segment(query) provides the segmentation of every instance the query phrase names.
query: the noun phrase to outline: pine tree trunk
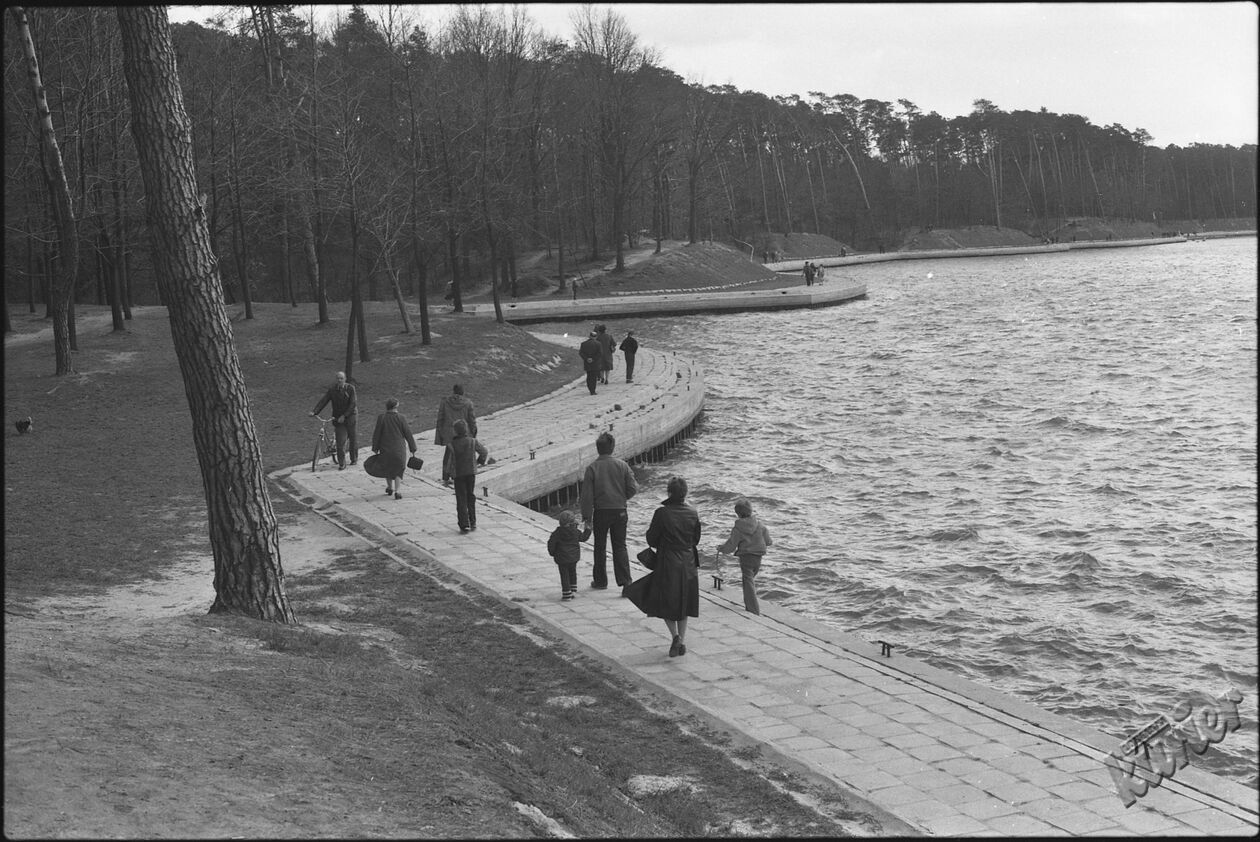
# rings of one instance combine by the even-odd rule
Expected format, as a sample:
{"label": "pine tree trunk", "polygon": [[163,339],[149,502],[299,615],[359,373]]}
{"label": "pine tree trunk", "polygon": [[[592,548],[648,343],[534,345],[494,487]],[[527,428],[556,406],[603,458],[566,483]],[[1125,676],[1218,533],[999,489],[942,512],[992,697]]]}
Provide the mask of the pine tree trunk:
{"label": "pine tree trunk", "polygon": [[118,7],[125,74],[131,106],[131,123],[143,180],[157,282],[165,291],[175,348],[184,382],[193,424],[193,436],[206,496],[216,595],[210,613],[237,613],[274,622],[291,623],[295,621],[285,593],[277,524],[267,490],[265,474],[248,397],[221,292],[221,283],[207,228],[205,211],[198,200],[189,120],[184,108],[166,9],[161,6]]}
{"label": "pine tree trunk", "polygon": [[60,246],[56,276],[49,279],[47,300],[47,312],[53,323],[56,376],[73,373],[73,339],[70,315],[78,266],[79,242],[65,171],[40,73],[39,66],[25,11],[19,6],[10,10],[18,28],[19,39],[23,48],[39,121],[45,173]]}

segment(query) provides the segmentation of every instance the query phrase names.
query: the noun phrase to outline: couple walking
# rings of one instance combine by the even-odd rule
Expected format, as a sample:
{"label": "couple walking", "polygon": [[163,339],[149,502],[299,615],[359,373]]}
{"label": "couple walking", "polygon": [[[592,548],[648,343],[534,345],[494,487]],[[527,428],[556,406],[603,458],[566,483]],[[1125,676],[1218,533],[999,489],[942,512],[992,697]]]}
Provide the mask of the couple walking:
{"label": "couple walking", "polygon": [[[408,464],[409,453],[414,457],[416,445],[406,420],[397,410],[398,401],[391,397],[385,402],[386,411],[377,417],[372,440],[372,452],[380,455],[372,467],[375,476],[386,478],[386,493],[401,500],[401,481]],[[347,381],[344,371],[337,371],[335,381],[309,414],[315,418],[325,406],[331,404],[336,446],[336,455],[339,469],[345,469],[348,452],[350,466],[357,464],[358,445],[357,438],[357,394],[355,386]]]}
{"label": "couple walking", "polygon": [[[444,399],[439,411],[434,443],[445,445],[442,472],[445,486],[454,485],[458,526],[462,534],[477,529],[475,487],[477,468],[487,463],[488,451],[476,438],[476,424],[472,402],[463,395],[463,386],[456,384],[451,395]],[[372,440],[372,449],[380,463],[379,474],[386,478],[386,494],[402,500],[401,484],[404,471],[409,465],[418,470],[424,462],[415,458],[416,444],[406,418],[398,412],[398,400],[391,398],[386,401],[386,411],[378,417]]]}
{"label": "couple walking", "polygon": [[[663,619],[671,636],[670,657],[684,655],[687,618],[698,616],[699,598],[698,572],[699,560],[697,547],[701,536],[701,525],[697,511],[686,503],[687,485],[681,477],[672,477],[667,484],[668,497],[655,512],[646,536],[648,544],[656,550],[652,573],[637,581],[632,581],[626,544],[627,520],[626,503],[639,489],[628,463],[612,455],[615,444],[613,434],[605,432],[596,439],[597,459],[586,468],[581,489],[582,535],[594,533],[594,564],[592,589],[607,589],[607,543],[611,536],[614,577],[623,594],[647,615]],[[577,583],[567,584],[562,567],[562,585],[567,588],[561,598],[570,598]],[[569,529],[568,541],[575,543],[579,538],[575,524],[561,524]],[[567,556],[576,566],[576,555],[570,552]],[[553,550],[552,554],[561,564],[561,557]]]}

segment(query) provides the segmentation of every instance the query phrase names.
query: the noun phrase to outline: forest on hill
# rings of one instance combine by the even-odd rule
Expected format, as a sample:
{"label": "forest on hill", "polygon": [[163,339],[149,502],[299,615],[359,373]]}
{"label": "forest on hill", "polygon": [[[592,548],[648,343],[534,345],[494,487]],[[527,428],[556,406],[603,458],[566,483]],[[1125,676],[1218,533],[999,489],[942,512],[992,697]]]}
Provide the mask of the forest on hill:
{"label": "forest on hill", "polygon": [[[563,277],[566,260],[608,259],[621,268],[625,249],[647,239],[714,240],[757,252],[786,231],[824,235],[860,250],[899,246],[912,232],[983,224],[1041,235],[1077,217],[1150,221],[1256,217],[1256,146],[1153,147],[1145,129],[1095,124],[1083,115],[1004,109],[979,99],[970,114],[949,118],[913,105],[820,92],[778,98],[725,86],[692,85],[661,64],[614,10],[587,6],[566,39],[541,32],[523,7],[462,7],[438,29],[424,29],[408,6],[359,7],[330,24],[314,19],[311,6],[231,7],[236,17],[172,26],[185,107],[192,122],[197,176],[227,301],[313,301],[346,300],[429,296],[486,284],[507,290],[517,275],[517,256],[545,249]],[[127,308],[159,298],[147,250],[144,197],[129,122],[115,9],[88,7],[29,7],[30,29],[65,165],[80,243],[76,299]],[[58,259],[58,235],[23,48],[5,25],[5,304],[43,302]]]}

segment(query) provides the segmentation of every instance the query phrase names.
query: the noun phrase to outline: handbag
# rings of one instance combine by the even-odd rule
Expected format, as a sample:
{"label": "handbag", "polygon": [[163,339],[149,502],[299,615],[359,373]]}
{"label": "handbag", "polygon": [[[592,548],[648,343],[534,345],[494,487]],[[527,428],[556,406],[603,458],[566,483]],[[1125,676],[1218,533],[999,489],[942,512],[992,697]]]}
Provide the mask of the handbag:
{"label": "handbag", "polygon": [[413,470],[417,470],[418,471],[422,469],[424,463],[423,459],[418,457],[413,454],[407,461],[407,467]]}
{"label": "handbag", "polygon": [[650,570],[654,570],[657,562],[657,552],[649,546],[639,552],[636,557],[641,565]]}

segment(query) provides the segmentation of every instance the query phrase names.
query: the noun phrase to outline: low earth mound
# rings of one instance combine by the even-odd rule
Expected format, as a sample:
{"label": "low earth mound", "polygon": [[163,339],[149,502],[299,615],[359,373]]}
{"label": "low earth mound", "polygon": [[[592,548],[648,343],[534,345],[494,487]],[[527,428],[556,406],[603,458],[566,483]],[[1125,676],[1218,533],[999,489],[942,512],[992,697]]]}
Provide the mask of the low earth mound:
{"label": "low earth mound", "polygon": [[852,247],[825,235],[796,232],[787,234],[775,233],[760,235],[754,242],[759,251],[756,257],[761,258],[760,250],[777,253],[777,261],[840,256],[842,247],[849,252],[853,251]]}
{"label": "low earth mound", "polygon": [[758,261],[752,261],[731,246],[717,243],[697,243],[692,245],[676,242],[669,249],[663,246],[661,254],[654,254],[654,247],[650,247],[635,260],[627,260],[624,272],[607,271],[587,279],[580,289],[601,290],[605,292],[631,292],[664,289],[689,289],[742,284],[773,278],[775,273],[767,269]]}
{"label": "low earth mound", "polygon": [[1007,247],[1037,245],[1042,241],[1025,232],[1010,228],[996,228],[992,226],[970,226],[963,228],[923,228],[914,230],[908,234],[898,250],[903,252],[907,251]]}
{"label": "low earth mound", "polygon": [[1079,241],[1140,239],[1164,236],[1173,236],[1184,229],[1177,223],[1112,219],[1107,219],[1092,217],[1069,218],[1060,225],[1047,229],[1045,236],[1056,239],[1061,243]]}
{"label": "low earth mound", "polygon": [[[623,251],[624,270],[616,272],[614,259],[607,258],[599,262],[584,262],[574,269],[571,261],[566,262],[566,277],[563,287],[557,279],[558,263],[554,252],[550,257],[540,252],[525,256],[520,263],[531,268],[518,277],[518,297],[545,295],[570,295],[575,287],[580,298],[626,293],[737,287],[776,279],[776,274],[758,262],[751,261],[732,246],[716,243],[687,244],[681,240],[663,240],[658,254],[655,241]],[[481,303],[492,299],[487,285],[463,296],[464,302]]]}

